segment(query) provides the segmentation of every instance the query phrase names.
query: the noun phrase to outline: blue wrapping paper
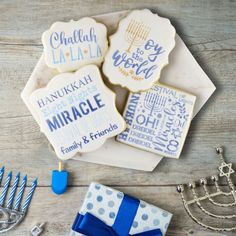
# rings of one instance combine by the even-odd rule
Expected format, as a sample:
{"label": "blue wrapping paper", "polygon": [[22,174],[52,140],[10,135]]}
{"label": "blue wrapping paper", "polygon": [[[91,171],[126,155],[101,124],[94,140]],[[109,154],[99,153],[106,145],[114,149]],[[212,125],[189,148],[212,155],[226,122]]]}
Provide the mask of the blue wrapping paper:
{"label": "blue wrapping paper", "polygon": [[[111,231],[119,232],[114,235],[137,235],[144,232],[148,232],[150,236],[162,235],[164,236],[166,232],[172,217],[172,214],[162,209],[152,205],[140,200],[130,197],[119,191],[103,185],[96,183],[91,183],[82,206],[74,223],[70,232],[70,236],[74,236],[85,235],[81,233],[84,231],[78,233],[78,229],[79,222],[82,218],[86,219],[89,215],[90,220],[93,219],[91,222],[100,221],[106,226],[111,228]],[[128,227],[128,231],[126,233],[124,229]],[[97,229],[93,229],[92,231],[96,232]],[[97,223],[94,223],[95,226],[92,226],[95,228]],[[107,235],[113,235],[111,232]],[[95,236],[96,234],[90,234]],[[158,232],[159,229],[160,235]]]}

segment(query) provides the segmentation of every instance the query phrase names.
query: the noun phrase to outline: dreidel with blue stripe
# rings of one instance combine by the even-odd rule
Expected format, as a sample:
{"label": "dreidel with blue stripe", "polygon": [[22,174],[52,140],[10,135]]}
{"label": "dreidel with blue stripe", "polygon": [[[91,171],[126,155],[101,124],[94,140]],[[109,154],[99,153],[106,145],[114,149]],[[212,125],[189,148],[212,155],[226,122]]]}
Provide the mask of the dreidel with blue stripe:
{"label": "dreidel with blue stripe", "polygon": [[58,195],[60,195],[66,192],[67,188],[68,180],[68,175],[69,175],[67,171],[65,170],[63,170],[62,162],[60,160],[58,170],[53,170],[52,175],[52,183],[51,187],[53,192]]}

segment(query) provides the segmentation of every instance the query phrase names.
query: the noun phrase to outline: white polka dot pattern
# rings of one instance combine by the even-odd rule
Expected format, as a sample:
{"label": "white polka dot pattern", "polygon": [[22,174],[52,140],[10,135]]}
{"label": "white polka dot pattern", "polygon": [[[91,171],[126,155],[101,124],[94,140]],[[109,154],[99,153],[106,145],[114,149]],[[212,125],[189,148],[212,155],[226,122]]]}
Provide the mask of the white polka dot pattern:
{"label": "white polka dot pattern", "polygon": [[155,206],[149,204],[143,201],[140,201],[140,205],[139,207],[132,226],[130,232],[131,235],[151,230],[159,228],[161,229],[163,236],[166,232],[172,216],[172,214],[161,209]]}
{"label": "white polka dot pattern", "polygon": [[114,190],[110,188],[97,183],[91,183],[91,184],[87,193],[82,207],[79,213],[84,215],[87,211],[88,212],[99,218],[100,220],[104,221],[107,225],[111,226],[113,225],[115,220],[116,214],[118,211],[123,198],[124,194],[116,190]]}
{"label": "white polka dot pattern", "polygon": [[[87,211],[106,223],[107,225],[111,226],[114,224],[116,216],[123,199],[124,195],[123,193],[116,190],[97,183],[91,183],[91,184],[85,198],[84,202],[79,213],[84,215]],[[151,230],[160,228],[163,235],[165,235],[172,216],[172,214],[154,206],[147,203],[143,201],[141,201],[136,215],[130,230],[131,235]]]}

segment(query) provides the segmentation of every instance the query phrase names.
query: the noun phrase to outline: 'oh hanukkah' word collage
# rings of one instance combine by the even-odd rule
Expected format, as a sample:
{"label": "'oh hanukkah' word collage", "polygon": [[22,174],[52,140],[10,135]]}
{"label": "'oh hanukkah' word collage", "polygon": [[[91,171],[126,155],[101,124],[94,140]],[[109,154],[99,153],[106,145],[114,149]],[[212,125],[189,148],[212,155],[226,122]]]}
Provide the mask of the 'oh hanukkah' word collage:
{"label": "'oh hanukkah' word collage", "polygon": [[137,147],[141,149],[153,152],[167,157],[178,158],[181,152],[190,124],[195,100],[195,96],[189,94],[160,84],[156,84],[151,89],[146,92],[136,93],[130,93],[124,113],[124,117],[128,126],[125,131],[118,135],[117,140],[124,143]]}

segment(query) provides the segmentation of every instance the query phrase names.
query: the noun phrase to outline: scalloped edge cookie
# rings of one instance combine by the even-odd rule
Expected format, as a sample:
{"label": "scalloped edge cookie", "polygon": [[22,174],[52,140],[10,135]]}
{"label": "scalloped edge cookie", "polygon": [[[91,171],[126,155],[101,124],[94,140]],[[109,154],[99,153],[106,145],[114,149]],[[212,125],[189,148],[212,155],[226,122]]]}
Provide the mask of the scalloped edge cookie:
{"label": "scalloped edge cookie", "polygon": [[94,65],[89,65],[80,69],[74,73],[64,73],[57,75],[49,82],[45,88],[38,89],[30,95],[30,103],[40,118],[40,125],[41,131],[45,134],[52,145],[57,155],[61,159],[67,159],[72,157],[77,153],[81,153],[90,152],[97,149],[102,146],[107,139],[121,133],[125,128],[125,122],[123,118],[117,110],[115,104],[115,93],[106,87],[103,81],[98,67]]}
{"label": "scalloped edge cookie", "polygon": [[65,72],[74,71],[86,65],[91,64],[95,64],[100,66],[103,61],[108,48],[107,31],[105,24],[97,23],[93,18],[85,17],[77,21],[72,20],[68,22],[56,22],[51,26],[49,30],[45,31],[42,36],[42,42],[44,47],[45,61],[48,67],[57,69],[60,72]]}
{"label": "scalloped edge cookie", "polygon": [[175,29],[167,18],[160,17],[147,9],[142,10],[135,10],[131,12],[124,18],[120,21],[116,33],[110,36],[110,47],[107,52],[103,66],[103,72],[111,83],[120,85],[126,88],[132,92],[144,91],[150,89],[155,82],[159,79],[161,71],[164,66],[168,64],[168,60],[169,54],[175,46]]}

